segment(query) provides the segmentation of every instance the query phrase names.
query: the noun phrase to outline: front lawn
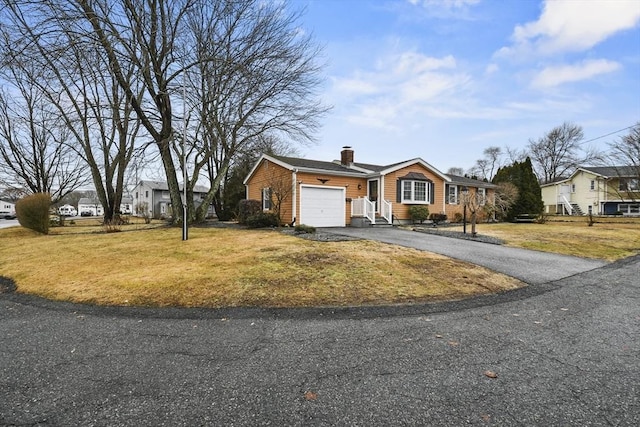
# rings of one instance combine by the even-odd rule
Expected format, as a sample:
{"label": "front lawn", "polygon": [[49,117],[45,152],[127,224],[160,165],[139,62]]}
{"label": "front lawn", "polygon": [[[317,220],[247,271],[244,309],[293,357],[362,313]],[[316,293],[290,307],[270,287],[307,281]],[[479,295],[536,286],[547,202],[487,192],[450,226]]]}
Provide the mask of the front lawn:
{"label": "front lawn", "polygon": [[143,229],[142,225],[122,226],[123,232],[104,233],[98,225],[78,221],[75,225],[52,229],[52,235],[44,236],[19,227],[0,230],[0,275],[14,279],[19,291],[52,299],[95,304],[206,307],[260,306],[265,307],[338,306],[387,304],[458,299],[520,287],[522,282],[474,265],[411,249],[367,241],[321,242],[305,240],[276,231],[217,228],[191,228],[188,242],[182,242],[180,228]]}

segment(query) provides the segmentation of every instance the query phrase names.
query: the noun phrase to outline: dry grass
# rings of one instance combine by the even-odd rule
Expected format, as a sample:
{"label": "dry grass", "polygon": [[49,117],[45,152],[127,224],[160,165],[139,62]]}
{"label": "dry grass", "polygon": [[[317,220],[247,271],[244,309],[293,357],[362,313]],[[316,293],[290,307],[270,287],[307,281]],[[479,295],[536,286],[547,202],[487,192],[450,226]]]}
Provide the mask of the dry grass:
{"label": "dry grass", "polygon": [[[640,253],[640,221],[612,222],[598,222],[589,227],[583,216],[580,220],[554,221],[549,221],[543,224],[515,223],[478,224],[476,231],[480,234],[497,237],[505,241],[507,245],[517,247],[576,256],[613,261],[631,256]],[[453,229],[461,231],[462,227]]]}
{"label": "dry grass", "polygon": [[[0,274],[12,278],[20,291],[52,299],[94,304],[208,307],[250,306],[276,307],[357,305],[364,304],[386,304],[456,299],[520,287],[522,283],[514,279],[483,268],[425,252],[367,241],[317,242],[301,239],[274,231],[219,229],[191,229],[189,241],[181,242],[179,228],[162,228],[122,233],[91,233],[83,227],[66,227],[54,230],[55,235],[43,236],[22,228],[0,229]],[[81,233],[71,233],[74,228],[85,231]]]}

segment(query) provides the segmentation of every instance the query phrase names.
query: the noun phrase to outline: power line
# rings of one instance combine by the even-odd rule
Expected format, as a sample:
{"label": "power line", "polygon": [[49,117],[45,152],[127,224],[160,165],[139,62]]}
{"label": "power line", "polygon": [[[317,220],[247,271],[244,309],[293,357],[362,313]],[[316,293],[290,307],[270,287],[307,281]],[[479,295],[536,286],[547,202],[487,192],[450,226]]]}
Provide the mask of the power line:
{"label": "power line", "polygon": [[610,136],[618,133],[624,131],[628,130],[632,128],[637,125],[633,125],[626,127],[616,131],[603,135],[590,139],[589,140],[580,142],[580,144],[583,144],[591,142]]}

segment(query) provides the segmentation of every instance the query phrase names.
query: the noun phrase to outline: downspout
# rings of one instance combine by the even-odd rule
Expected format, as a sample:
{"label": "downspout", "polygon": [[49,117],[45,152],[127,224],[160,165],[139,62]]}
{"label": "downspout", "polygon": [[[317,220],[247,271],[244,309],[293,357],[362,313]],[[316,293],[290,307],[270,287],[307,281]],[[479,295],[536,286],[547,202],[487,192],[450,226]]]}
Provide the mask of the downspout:
{"label": "downspout", "polygon": [[297,221],[297,176],[298,169],[294,168],[292,172],[292,224],[296,226],[295,222]]}
{"label": "downspout", "polygon": [[[445,181],[447,180],[443,181],[443,200],[442,198],[443,203],[442,207],[442,211],[446,216],[446,200],[447,196],[446,192],[446,188],[447,182]],[[434,187],[435,189],[435,186]],[[434,196],[435,198],[435,195]]]}

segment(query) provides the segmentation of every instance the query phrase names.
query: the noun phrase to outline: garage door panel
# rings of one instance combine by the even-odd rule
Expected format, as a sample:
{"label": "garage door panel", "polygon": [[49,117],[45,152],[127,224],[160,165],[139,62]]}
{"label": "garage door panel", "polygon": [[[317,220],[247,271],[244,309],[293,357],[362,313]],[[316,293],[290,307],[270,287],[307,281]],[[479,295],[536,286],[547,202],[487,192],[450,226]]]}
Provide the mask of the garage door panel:
{"label": "garage door panel", "polygon": [[314,187],[301,187],[300,218],[300,223],[317,227],[341,227],[345,226],[345,198],[344,189],[340,188]]}

